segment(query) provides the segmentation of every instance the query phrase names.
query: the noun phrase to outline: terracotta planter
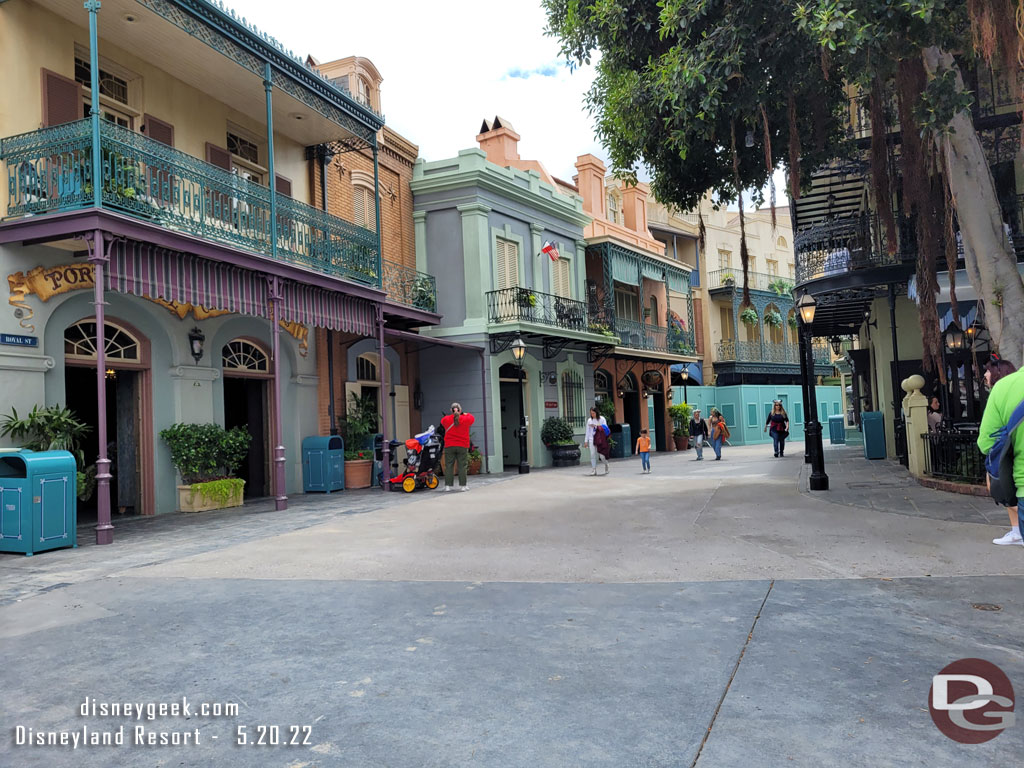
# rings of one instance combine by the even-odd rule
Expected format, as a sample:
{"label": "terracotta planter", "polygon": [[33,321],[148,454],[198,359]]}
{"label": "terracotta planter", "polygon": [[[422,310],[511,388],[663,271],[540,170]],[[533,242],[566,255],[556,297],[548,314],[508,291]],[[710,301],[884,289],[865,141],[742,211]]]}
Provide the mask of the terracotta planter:
{"label": "terracotta planter", "polygon": [[689,446],[689,435],[684,435],[682,436],[673,436],[675,447],[677,451],[683,451],[688,450]]}
{"label": "terracotta planter", "polygon": [[199,487],[195,493],[190,485],[177,485],[178,497],[178,509],[182,512],[202,512],[241,506],[243,502],[244,488],[244,481],[239,481],[240,483],[237,494],[226,502],[222,504],[219,500],[209,497],[202,493],[202,483]]}
{"label": "terracotta planter", "polygon": [[479,474],[481,469],[482,463],[482,459],[476,459],[468,462],[467,475],[475,475]]}
{"label": "terracotta planter", "polygon": [[345,460],[345,489],[357,489],[370,487],[372,483],[373,460]]}

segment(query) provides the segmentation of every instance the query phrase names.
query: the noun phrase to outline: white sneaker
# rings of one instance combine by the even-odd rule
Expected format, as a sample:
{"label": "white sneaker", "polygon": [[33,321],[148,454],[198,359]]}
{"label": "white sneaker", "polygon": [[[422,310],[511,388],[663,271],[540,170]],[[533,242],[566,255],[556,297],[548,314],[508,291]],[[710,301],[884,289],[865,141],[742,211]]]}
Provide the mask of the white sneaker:
{"label": "white sneaker", "polygon": [[592,470],[590,474],[591,476],[595,476],[597,475],[597,471],[596,468]]}
{"label": "white sneaker", "polygon": [[451,486],[447,486],[447,484],[444,488],[444,492],[448,492],[451,490]]}
{"label": "white sneaker", "polygon": [[1009,530],[1006,534],[999,538],[993,539],[993,543],[997,545],[1024,545],[1024,541],[1021,536],[1017,528],[1014,528]]}
{"label": "white sneaker", "polygon": [[469,490],[468,487],[469,486],[461,486],[460,489],[461,492],[465,492]]}

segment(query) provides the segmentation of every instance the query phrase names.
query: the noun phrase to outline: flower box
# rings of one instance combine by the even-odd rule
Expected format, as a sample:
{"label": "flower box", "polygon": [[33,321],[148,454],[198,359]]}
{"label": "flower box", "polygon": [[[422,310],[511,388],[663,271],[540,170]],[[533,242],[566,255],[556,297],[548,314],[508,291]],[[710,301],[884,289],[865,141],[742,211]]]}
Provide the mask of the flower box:
{"label": "flower box", "polygon": [[177,486],[178,496],[178,509],[182,512],[202,512],[242,506],[245,480],[237,478],[228,478],[220,480]]}

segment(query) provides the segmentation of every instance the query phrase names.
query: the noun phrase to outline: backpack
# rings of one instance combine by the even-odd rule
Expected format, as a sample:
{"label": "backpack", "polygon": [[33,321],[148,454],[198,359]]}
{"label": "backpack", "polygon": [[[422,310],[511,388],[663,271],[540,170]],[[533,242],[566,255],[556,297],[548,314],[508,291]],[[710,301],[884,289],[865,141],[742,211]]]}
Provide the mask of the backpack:
{"label": "backpack", "polygon": [[600,428],[606,436],[610,436],[610,429],[608,425],[604,423],[600,424]]}
{"label": "backpack", "polygon": [[985,467],[988,477],[990,494],[996,504],[1003,506],[1018,506],[1018,497],[1013,475],[1014,467],[1014,455],[1012,441],[1013,435],[1016,429],[1024,419],[1024,400],[1014,410],[1008,423],[990,435],[995,438],[995,443],[985,457]]}

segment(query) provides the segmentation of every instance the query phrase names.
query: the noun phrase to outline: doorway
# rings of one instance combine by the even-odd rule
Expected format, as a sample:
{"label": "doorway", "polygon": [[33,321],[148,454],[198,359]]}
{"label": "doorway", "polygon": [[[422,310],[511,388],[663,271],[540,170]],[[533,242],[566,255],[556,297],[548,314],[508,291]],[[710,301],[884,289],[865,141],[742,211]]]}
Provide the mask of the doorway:
{"label": "doorway", "polygon": [[519,379],[519,368],[512,364],[504,364],[499,369],[499,385],[502,453],[504,470],[517,469],[522,461],[518,432],[522,418],[522,396],[525,392],[527,371],[523,371],[523,381],[521,386]]}
{"label": "doorway", "polygon": [[666,412],[665,396],[664,392],[659,391],[651,392],[651,401],[653,405],[652,411],[649,415],[650,435],[655,446],[656,451],[662,452],[667,450],[666,444],[668,428],[665,418]]}
{"label": "doorway", "polygon": [[245,481],[244,496],[250,498],[267,496],[269,492],[267,485],[268,434],[266,417],[268,405],[268,383],[265,379],[225,376],[223,381],[224,403],[224,427],[229,430],[238,426],[249,432],[252,438],[246,458],[235,474]]}

